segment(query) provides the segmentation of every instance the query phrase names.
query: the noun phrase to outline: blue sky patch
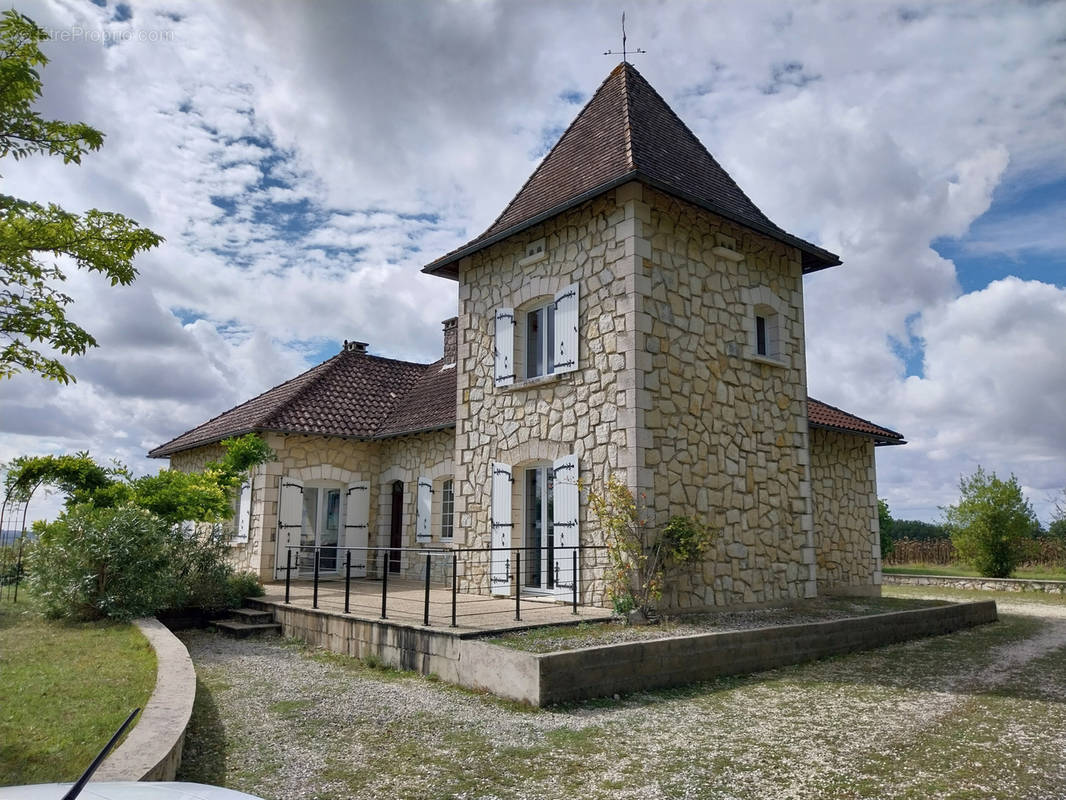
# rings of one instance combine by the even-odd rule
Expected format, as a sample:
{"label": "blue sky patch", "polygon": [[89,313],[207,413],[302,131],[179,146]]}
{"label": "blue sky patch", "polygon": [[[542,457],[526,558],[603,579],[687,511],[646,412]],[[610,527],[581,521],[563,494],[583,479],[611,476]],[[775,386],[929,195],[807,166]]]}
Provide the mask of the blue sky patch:
{"label": "blue sky patch", "polygon": [[1013,275],[1024,280],[1036,280],[1066,287],[1066,178],[1038,185],[1007,181],[997,187],[989,210],[972,223],[968,231],[960,238],[942,237],[933,241],[932,246],[937,253],[955,263],[960,284],[965,293],[983,289],[991,282],[1007,275]]}

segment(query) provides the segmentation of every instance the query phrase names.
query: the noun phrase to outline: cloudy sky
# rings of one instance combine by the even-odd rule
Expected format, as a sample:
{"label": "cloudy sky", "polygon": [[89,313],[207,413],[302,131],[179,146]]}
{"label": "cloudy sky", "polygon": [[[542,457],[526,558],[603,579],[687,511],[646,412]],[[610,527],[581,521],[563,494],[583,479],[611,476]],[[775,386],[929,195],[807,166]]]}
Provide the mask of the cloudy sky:
{"label": "cloudy sky", "polygon": [[[485,229],[618,60],[602,52],[619,46],[619,4],[606,2],[147,2],[15,2],[16,7],[52,31],[42,113],[87,122],[107,133],[104,149],[77,167],[42,158],[0,165],[2,192],[83,210],[93,207],[126,213],[166,237],[166,244],[138,260],[140,276],[133,286],[114,288],[93,277],[72,275],[73,316],[98,337],[101,347],[70,365],[79,382],[63,387],[26,375],[0,382],[0,462],[20,454],[89,450],[101,460],[116,457],[141,472],[158,470],[146,450],[334,354],[344,338],[368,341],[374,354],[428,361],[439,357],[441,320],[455,314],[456,284],[419,274],[419,267]],[[958,477],[979,465],[1017,476],[1046,523],[1050,497],[1066,485],[1066,8],[1063,2],[631,2],[627,4],[629,43],[648,51],[632,60],[761,208],[782,227],[842,255],[844,266],[806,278],[810,394],[905,433],[910,445],[878,450],[879,489],[897,517],[931,519],[957,496]],[[55,499],[36,504],[34,517],[52,513]]]}

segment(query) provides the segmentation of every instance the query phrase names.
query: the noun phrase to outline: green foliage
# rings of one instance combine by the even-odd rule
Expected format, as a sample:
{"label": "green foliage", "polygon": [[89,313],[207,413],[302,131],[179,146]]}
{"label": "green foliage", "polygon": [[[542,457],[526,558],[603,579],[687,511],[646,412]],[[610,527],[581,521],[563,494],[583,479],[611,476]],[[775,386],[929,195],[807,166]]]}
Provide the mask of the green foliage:
{"label": "green foliage", "polygon": [[[53,354],[79,355],[98,344],[91,334],[66,317],[66,307],[73,299],[55,287],[67,278],[53,258],[67,257],[78,268],[103,274],[112,285],[132,283],[137,274],[132,262],[136,254],[161,244],[163,238],[119,214],[93,209],[80,216],[66,211],[54,204],[45,205],[0,194],[0,351],[0,376],[9,377],[21,371],[35,372],[44,377],[66,383],[74,378]],[[38,45],[49,38],[45,30],[12,9],[0,15],[0,159],[9,156],[17,160],[36,154],[61,157],[65,163],[80,164],[82,154],[100,149],[104,135],[86,124],[46,120],[33,108],[43,92],[38,68],[48,63]]]}
{"label": "green foliage", "polygon": [[96,508],[86,505],[76,506],[52,523],[44,525],[28,559],[28,586],[47,616],[80,619],[109,618],[123,620],[168,609],[195,608],[213,612],[240,605],[246,597],[263,594],[257,578],[253,573],[235,573],[227,558],[226,538],[218,525],[191,535],[142,508],[129,504],[114,508]]}
{"label": "green foliage", "polygon": [[146,510],[127,505],[114,509],[101,509],[78,505],[44,528],[37,543],[31,548],[27,562],[29,587],[47,616],[80,619],[114,618],[125,619],[151,614],[166,606],[173,591],[169,579],[174,535],[169,525]]}
{"label": "green foliage", "polygon": [[27,501],[38,486],[46,484],[58,489],[77,502],[87,502],[93,493],[115,482],[114,471],[101,467],[83,451],[73,455],[21,456],[16,458],[6,466],[5,485],[5,495]]}
{"label": "green foliage", "polygon": [[713,532],[702,523],[690,517],[675,515],[670,518],[662,531],[663,541],[668,557],[678,564],[694,563],[700,560],[714,539]]}
{"label": "green foliage", "polygon": [[883,561],[892,551],[894,547],[893,529],[894,525],[894,521],[891,516],[887,501],[879,498],[878,503],[879,529],[881,557]]}
{"label": "green foliage", "polygon": [[208,463],[203,472],[189,473],[165,469],[154,475],[133,478],[128,469],[118,463],[106,468],[99,465],[84,452],[73,455],[16,458],[8,465],[4,488],[27,499],[38,486],[48,485],[65,493],[67,508],[86,503],[96,508],[115,508],[130,502],[171,523],[186,521],[221,522],[232,517],[232,493],[249,469],[274,457],[273,452],[257,434],[247,434],[240,437],[223,440],[224,454],[220,461]]}
{"label": "green foliage", "polygon": [[135,478],[121,464],[104,469],[83,453],[72,456],[24,457],[11,462],[5,481],[19,495],[28,497],[39,485],[51,485],[66,493],[67,510],[55,523],[38,525],[40,538],[27,562],[30,587],[48,615],[87,619],[102,617],[125,619],[166,609],[193,607],[217,612],[261,591],[254,576],[236,574],[227,562],[229,533],[223,525],[200,525],[194,535],[182,535],[180,522],[219,523],[232,517],[232,492],[249,468],[274,456],[259,436],[251,434],[224,442],[224,458],[195,474],[163,469],[159,474]]}
{"label": "green foliage", "polygon": [[905,520],[893,519],[891,533],[892,539],[896,541],[907,539],[914,541],[922,541],[951,538],[949,530],[943,525],[916,520]]}
{"label": "green foliage", "polygon": [[687,517],[673,516],[661,530],[650,524],[643,494],[640,505],[626,485],[618,477],[611,475],[602,494],[589,489],[587,494],[590,508],[603,529],[609,564],[606,574],[607,593],[617,614],[625,615],[636,609],[646,616],[653,613],[657,602],[661,600],[667,563],[684,564],[698,561],[715,538],[714,532],[702,523]]}
{"label": "green foliage", "polygon": [[951,539],[961,558],[972,565],[985,577],[1007,577],[1024,558],[1031,540],[1030,536],[1037,521],[1031,505],[1024,497],[1016,477],[1012,474],[1008,481],[999,480],[995,473],[988,474],[979,466],[974,474],[960,479],[961,496],[958,504],[944,509],[945,520],[951,532]]}
{"label": "green foliage", "polygon": [[1053,521],[1049,526],[1047,530],[1047,538],[1066,544],[1066,518],[1061,518]]}

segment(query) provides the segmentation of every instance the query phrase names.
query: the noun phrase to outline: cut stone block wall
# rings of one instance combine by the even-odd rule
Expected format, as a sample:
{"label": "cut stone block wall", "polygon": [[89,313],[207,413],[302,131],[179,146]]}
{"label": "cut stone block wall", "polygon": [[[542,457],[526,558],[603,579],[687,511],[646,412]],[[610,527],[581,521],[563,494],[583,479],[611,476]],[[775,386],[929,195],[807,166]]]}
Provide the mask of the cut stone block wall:
{"label": "cut stone block wall", "polygon": [[[721,534],[701,566],[678,574],[668,585],[663,604],[673,609],[765,604],[814,594],[806,431],[806,389],[801,260],[798,250],[748,230],[715,215],[646,188],[636,206],[635,234],[644,241],[635,324],[637,360],[638,483],[661,524],[677,513],[705,519]],[[760,357],[755,347],[755,312],[773,317],[770,354]]]}
{"label": "cut stone block wall", "polygon": [[881,581],[875,458],[874,442],[870,438],[816,428],[810,430],[811,480],[813,499],[818,588],[819,593],[879,594]]}

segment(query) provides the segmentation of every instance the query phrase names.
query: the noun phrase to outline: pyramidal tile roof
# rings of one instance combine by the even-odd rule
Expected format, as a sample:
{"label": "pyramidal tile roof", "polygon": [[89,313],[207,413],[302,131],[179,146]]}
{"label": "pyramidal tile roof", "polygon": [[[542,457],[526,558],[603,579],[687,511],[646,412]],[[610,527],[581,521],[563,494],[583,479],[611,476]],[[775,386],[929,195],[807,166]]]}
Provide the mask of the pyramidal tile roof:
{"label": "pyramidal tile roof", "polygon": [[162,457],[253,431],[332,436],[361,439],[370,439],[454,426],[455,421],[455,369],[443,370],[443,360],[428,365],[383,358],[348,349],[291,380],[277,386],[150,451],[149,457]]}
{"label": "pyramidal tile roof", "polygon": [[780,229],[760,211],[663,99],[633,66],[623,61],[610,74],[495,222],[476,239],[424,267],[423,272],[457,279],[457,260],[626,182],[636,180],[800,249],[805,273],[840,264],[839,257]]}

